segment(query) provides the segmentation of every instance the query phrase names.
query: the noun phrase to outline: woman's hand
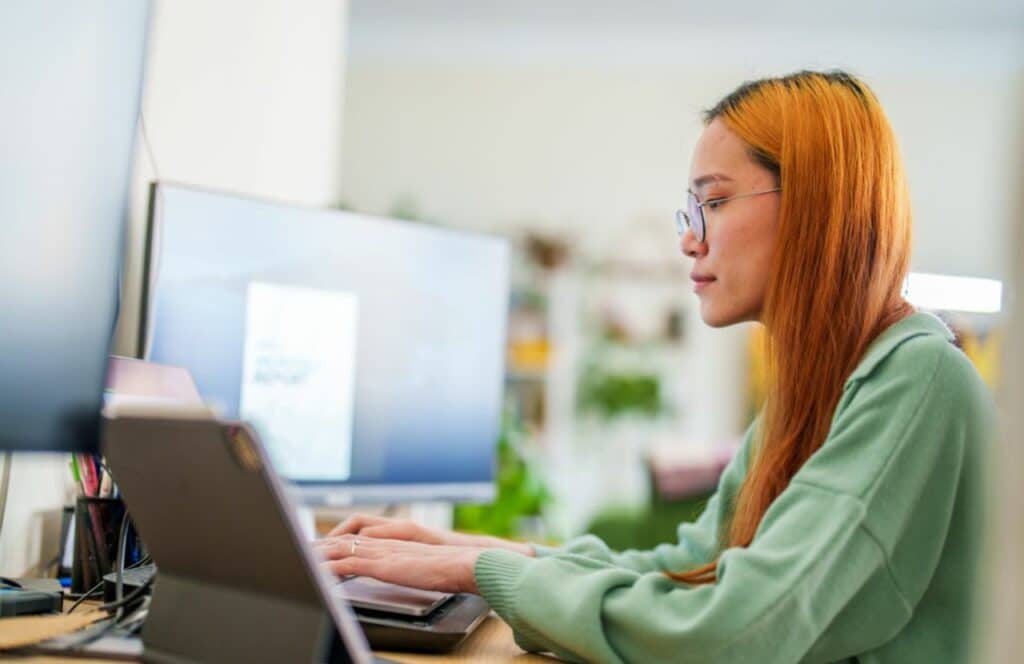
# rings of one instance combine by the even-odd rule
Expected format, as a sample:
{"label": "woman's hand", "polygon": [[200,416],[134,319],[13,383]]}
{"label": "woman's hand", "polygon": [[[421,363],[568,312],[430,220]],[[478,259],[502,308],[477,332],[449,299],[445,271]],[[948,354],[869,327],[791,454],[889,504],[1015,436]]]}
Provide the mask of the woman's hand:
{"label": "woman's hand", "polygon": [[333,538],[345,535],[356,535],[381,539],[401,540],[436,545],[455,544],[455,533],[448,531],[443,531],[426,528],[410,520],[360,514],[356,514],[345,519],[329,532],[328,538]]}
{"label": "woman's hand", "polygon": [[536,554],[530,545],[489,536],[458,533],[448,530],[437,530],[424,527],[410,520],[360,514],[356,514],[347,518],[330,531],[328,538],[348,535],[414,542],[426,544],[465,547],[488,548],[502,548],[531,557]]}
{"label": "woman's hand", "polygon": [[333,573],[339,576],[355,575],[372,577],[384,581],[417,588],[447,592],[478,592],[474,572],[476,562],[483,549],[476,547],[423,544],[419,542],[372,538],[360,535],[342,535],[322,539],[313,543],[314,551],[325,559],[324,565]]}

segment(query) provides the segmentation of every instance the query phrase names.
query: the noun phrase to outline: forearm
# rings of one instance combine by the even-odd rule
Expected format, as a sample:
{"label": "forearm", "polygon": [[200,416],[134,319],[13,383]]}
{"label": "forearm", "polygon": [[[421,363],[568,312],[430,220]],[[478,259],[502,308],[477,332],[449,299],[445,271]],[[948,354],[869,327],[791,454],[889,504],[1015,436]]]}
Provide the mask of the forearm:
{"label": "forearm", "polygon": [[[801,498],[790,492],[790,504],[774,527],[766,529],[754,547],[729,549],[719,561],[728,570],[716,584],[693,586],[676,583],[660,572],[642,573],[608,562],[568,552],[532,560],[498,551],[484,551],[473,568],[478,591],[513,629],[520,646],[529,651],[551,651],[565,660],[594,662],[671,661],[713,664],[741,661],[776,663],[800,661],[831,627],[837,631],[820,642],[815,661],[836,661],[843,648],[851,645],[866,652],[891,636],[891,628],[906,623],[911,613],[886,571],[884,551],[857,523],[861,508],[854,499],[803,487]],[[850,605],[857,612],[837,622],[837,617]],[[812,533],[799,542],[794,533]],[[853,601],[863,592],[864,602]]]}

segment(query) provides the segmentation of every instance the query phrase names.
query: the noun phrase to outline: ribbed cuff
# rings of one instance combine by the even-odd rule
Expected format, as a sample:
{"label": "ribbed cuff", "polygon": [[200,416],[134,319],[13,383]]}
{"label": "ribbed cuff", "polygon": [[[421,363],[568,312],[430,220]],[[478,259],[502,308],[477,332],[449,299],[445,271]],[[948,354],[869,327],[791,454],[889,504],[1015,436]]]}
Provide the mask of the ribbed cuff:
{"label": "ribbed cuff", "polygon": [[494,610],[508,622],[513,623],[515,619],[515,602],[520,577],[531,561],[528,557],[504,549],[489,549],[479,556],[474,568],[474,576],[480,593]]}
{"label": "ribbed cuff", "polygon": [[537,564],[537,560],[508,550],[500,549],[489,549],[479,556],[475,565],[474,574],[478,589],[491,607],[512,629],[516,643],[525,651],[534,652],[543,650],[542,641],[531,626],[520,621],[517,609],[517,595],[522,577],[530,565]]}

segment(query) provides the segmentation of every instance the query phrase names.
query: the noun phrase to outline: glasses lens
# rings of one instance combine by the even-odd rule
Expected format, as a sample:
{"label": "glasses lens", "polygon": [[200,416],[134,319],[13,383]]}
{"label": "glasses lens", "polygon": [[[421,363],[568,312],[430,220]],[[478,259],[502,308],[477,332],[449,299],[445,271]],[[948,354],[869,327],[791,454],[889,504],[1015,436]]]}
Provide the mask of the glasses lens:
{"label": "glasses lens", "polygon": [[680,209],[675,212],[675,219],[676,229],[679,236],[684,235],[689,225],[689,223],[686,217],[686,212]]}
{"label": "glasses lens", "polygon": [[699,204],[696,196],[691,191],[688,195],[688,216],[693,229],[695,239],[699,242],[703,242],[705,234],[705,221],[703,215],[703,211]]}

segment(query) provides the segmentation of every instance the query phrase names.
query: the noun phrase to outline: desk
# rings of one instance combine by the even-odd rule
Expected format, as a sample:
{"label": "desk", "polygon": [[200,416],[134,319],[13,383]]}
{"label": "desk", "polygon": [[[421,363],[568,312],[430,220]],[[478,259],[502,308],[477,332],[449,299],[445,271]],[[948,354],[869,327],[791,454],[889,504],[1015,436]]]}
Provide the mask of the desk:
{"label": "desk", "polygon": [[524,652],[515,644],[511,630],[506,623],[492,615],[485,620],[478,629],[452,652],[439,655],[433,655],[391,652],[377,652],[380,656],[407,664],[439,664],[443,662],[513,662],[517,664],[550,664],[561,661],[553,658]]}
{"label": "desk", "polygon": [[[443,664],[451,662],[466,662],[530,664],[550,664],[560,661],[549,657],[534,654],[524,653],[514,642],[511,630],[502,620],[490,615],[478,629],[457,648],[450,653],[438,654],[420,654],[404,652],[376,652],[381,656],[405,664]],[[7,655],[11,661],[20,664],[84,664],[88,662],[94,664],[124,664],[123,661],[92,659],[86,659],[79,657],[58,657],[40,656],[19,658]]]}

